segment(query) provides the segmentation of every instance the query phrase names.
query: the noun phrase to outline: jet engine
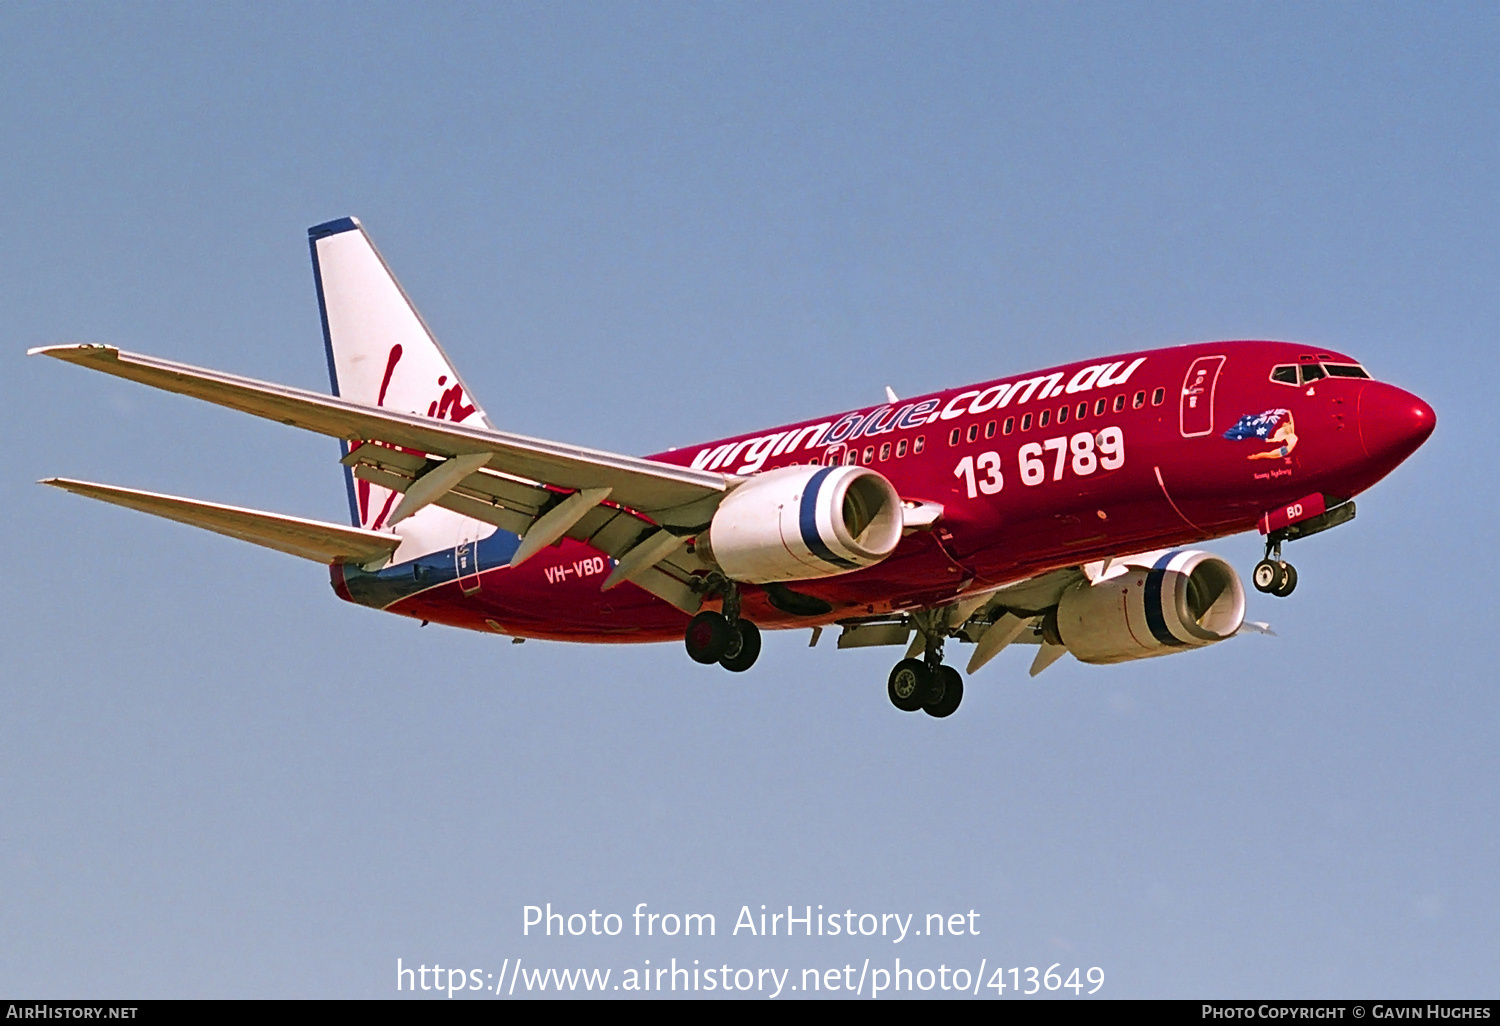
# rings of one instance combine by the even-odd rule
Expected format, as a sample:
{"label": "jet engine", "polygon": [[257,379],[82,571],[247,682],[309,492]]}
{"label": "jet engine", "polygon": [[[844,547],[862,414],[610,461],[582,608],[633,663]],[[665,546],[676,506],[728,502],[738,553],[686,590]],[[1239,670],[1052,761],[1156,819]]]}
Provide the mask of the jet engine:
{"label": "jet engine", "polygon": [[1056,610],[1056,632],[1072,654],[1084,663],[1105,664],[1168,654],[1221,641],[1237,633],[1244,619],[1246,606],[1243,585],[1231,565],[1215,555],[1195,550],[1174,550],[1125,558],[1093,583],[1082,582],[1064,593]]}
{"label": "jet engine", "polygon": [[894,551],[902,537],[903,517],[900,498],[891,483],[879,473],[863,467],[807,465],[784,468],[756,475],[730,492],[721,502],[708,529],[696,538],[696,552],[734,581],[761,583],[815,579],[847,573],[880,562]]}

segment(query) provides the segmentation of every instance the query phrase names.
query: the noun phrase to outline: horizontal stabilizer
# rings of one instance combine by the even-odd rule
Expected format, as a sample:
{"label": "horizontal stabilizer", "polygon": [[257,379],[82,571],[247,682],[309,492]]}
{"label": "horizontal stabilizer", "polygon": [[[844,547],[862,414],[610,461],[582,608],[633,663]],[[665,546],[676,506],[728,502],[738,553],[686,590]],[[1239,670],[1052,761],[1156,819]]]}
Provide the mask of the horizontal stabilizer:
{"label": "horizontal stabilizer", "polygon": [[138,490],[61,478],[48,478],[39,483],[61,488],[70,492],[205,529],[282,552],[324,563],[353,563],[365,565],[387,561],[401,541],[398,535]]}

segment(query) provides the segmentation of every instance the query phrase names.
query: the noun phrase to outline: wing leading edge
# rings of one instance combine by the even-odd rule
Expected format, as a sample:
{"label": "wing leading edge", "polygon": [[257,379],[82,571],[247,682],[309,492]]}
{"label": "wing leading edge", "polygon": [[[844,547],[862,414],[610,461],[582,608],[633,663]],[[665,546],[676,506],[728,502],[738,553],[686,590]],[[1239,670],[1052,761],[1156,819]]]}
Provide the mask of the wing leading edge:
{"label": "wing leading edge", "polygon": [[43,347],[30,350],[28,355],[44,355],[166,390],[354,443],[374,442],[447,458],[489,454],[486,466],[500,473],[569,490],[609,488],[611,501],[648,515],[659,524],[692,529],[707,523],[720,499],[737,480],[733,476],[670,465],[645,459],[443,421],[364,405],[335,397],[120,350],[111,346],[86,344]]}

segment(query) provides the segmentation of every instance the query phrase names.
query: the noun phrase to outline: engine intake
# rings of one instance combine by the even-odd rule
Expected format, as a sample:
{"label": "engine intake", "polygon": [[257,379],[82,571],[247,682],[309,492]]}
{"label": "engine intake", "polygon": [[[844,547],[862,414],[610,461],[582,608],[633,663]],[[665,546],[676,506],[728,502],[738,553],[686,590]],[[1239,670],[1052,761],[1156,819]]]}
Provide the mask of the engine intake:
{"label": "engine intake", "polygon": [[1245,619],[1245,594],[1241,581],[1231,565],[1213,554],[1191,550],[1173,550],[1122,559],[1125,572],[1112,574],[1094,584],[1082,583],[1065,592],[1057,608],[1057,627],[1060,638],[1076,658],[1085,663],[1105,664],[1168,654],[1219,642],[1235,634]]}
{"label": "engine intake", "polygon": [[708,530],[696,539],[697,555],[717,565],[732,580],[756,583],[817,579],[847,573],[879,562],[894,552],[901,538],[903,522],[900,498],[891,483],[878,472],[858,466],[824,467],[815,465],[789,467],[760,474],[736,488],[721,502]]}

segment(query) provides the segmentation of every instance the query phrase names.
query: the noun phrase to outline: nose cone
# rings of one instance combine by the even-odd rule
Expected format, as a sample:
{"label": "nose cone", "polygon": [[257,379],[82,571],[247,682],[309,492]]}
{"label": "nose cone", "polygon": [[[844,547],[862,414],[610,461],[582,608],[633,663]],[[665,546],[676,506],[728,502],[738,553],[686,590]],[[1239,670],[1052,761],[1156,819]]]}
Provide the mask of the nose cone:
{"label": "nose cone", "polygon": [[1360,394],[1357,415],[1361,442],[1367,455],[1392,467],[1399,463],[1421,446],[1433,432],[1436,421],[1435,412],[1425,401],[1410,393],[1382,382],[1369,382]]}

